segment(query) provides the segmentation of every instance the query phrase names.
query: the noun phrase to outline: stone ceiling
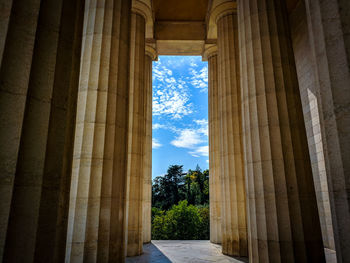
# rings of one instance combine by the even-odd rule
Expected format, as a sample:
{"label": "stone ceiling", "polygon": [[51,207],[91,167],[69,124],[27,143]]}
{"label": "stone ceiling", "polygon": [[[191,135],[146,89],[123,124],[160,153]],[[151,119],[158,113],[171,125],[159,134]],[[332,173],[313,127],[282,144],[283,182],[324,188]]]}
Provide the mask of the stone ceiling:
{"label": "stone ceiling", "polygon": [[206,17],[208,6],[208,0],[153,0],[153,9],[155,16],[155,21],[200,21],[204,22]]}
{"label": "stone ceiling", "polygon": [[[214,7],[226,2],[230,2],[230,0],[151,0],[154,25],[153,24],[154,39],[149,39],[149,41],[155,41],[159,55],[202,55],[205,47],[205,43],[215,43],[216,35],[215,28],[213,34],[212,30],[212,26],[208,18],[211,14]],[[285,0],[289,11],[295,8],[300,0]],[[139,0],[142,1],[151,1],[149,0]]]}

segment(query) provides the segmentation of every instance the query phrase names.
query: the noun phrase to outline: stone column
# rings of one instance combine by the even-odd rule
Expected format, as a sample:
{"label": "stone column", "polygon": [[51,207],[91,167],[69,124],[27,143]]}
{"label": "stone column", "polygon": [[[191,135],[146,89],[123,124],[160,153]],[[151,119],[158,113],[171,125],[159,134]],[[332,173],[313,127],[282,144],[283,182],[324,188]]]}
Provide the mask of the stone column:
{"label": "stone column", "polygon": [[[10,211],[12,195],[18,155],[27,94],[35,39],[40,6],[40,0],[28,0],[23,2],[14,4],[7,1],[5,6],[8,17],[1,28],[1,38],[3,42],[1,47],[0,86],[0,145],[1,149],[0,154],[0,254],[0,261],[2,261]],[[30,5],[31,8],[26,8]]]}
{"label": "stone column", "polygon": [[[310,56],[312,57],[314,64],[312,65],[315,72],[317,88],[317,93],[313,94],[317,99],[320,110],[320,121],[322,141],[320,135],[314,138],[323,144],[319,144],[318,149],[324,149],[325,167],[329,193],[331,211],[327,211],[326,217],[332,217],[334,240],[336,250],[337,262],[350,262],[350,151],[350,52],[349,23],[350,1],[333,0],[325,2],[317,0],[315,1],[305,0],[307,25],[308,25],[309,41],[311,52]],[[320,151],[317,157],[323,157]],[[331,231],[327,236],[331,236]]]}
{"label": "stone column", "polygon": [[208,45],[204,52],[204,59],[208,61],[208,75],[209,81],[208,85],[209,91],[208,97],[209,111],[209,168],[210,171],[209,176],[209,187],[210,209],[210,240],[212,243],[221,244],[222,237],[221,218],[222,203],[221,200],[222,188],[220,177],[221,177],[220,170],[221,166],[220,159],[221,161],[220,150],[220,126],[219,105],[220,105],[218,97],[218,64],[217,45]]}
{"label": "stone column", "polygon": [[83,49],[82,53],[77,112],[71,188],[69,222],[67,243],[66,262],[123,262],[125,256],[126,205],[126,164],[127,156],[126,151],[128,98],[129,64],[129,38],[131,7],[131,1],[127,0],[112,1],[108,0],[96,1],[90,0],[86,2],[83,35]]}
{"label": "stone column", "polygon": [[240,50],[241,54],[241,82],[243,110],[243,125],[247,197],[248,195],[249,258],[251,262],[325,262],[314,186],[308,149],[299,90],[289,32],[285,1],[254,0],[238,0]]}
{"label": "stone column", "polygon": [[128,155],[127,167],[128,185],[128,233],[127,256],[134,256],[142,254],[142,223],[143,219],[142,212],[143,191],[144,179],[144,160],[143,156],[145,136],[146,117],[144,104],[145,104],[145,60],[145,18],[139,13],[133,12],[131,16],[130,52],[130,76],[129,89],[128,143],[127,147]]}
{"label": "stone column", "polygon": [[[1,257],[4,251],[3,262],[21,261],[40,262],[60,262],[64,261],[70,177],[76,104],[83,10],[79,8],[85,2],[62,0],[42,3],[36,1],[14,2],[10,15],[7,36],[4,40],[4,49],[0,75],[1,88],[0,103],[2,125],[0,135],[1,159],[6,165],[1,164],[1,188],[0,192],[1,210],[1,232]],[[5,222],[5,215],[9,211],[9,220]],[[3,242],[6,237],[6,243],[3,251]]]}
{"label": "stone column", "polygon": [[143,211],[142,213],[143,217],[143,243],[147,243],[151,242],[151,218],[152,196],[152,61],[157,59],[156,51],[150,44],[146,44],[145,53],[145,60],[144,83],[145,101],[144,105],[145,119],[146,124],[145,129],[146,134],[145,135],[144,147],[143,176],[143,205],[142,203]]}
{"label": "stone column", "polygon": [[222,188],[222,249],[223,253],[233,256],[248,256],[247,244],[246,201],[245,193],[242,134],[241,101],[239,75],[240,77],[239,62],[238,43],[237,16],[234,9],[228,9],[219,15],[217,19],[218,62],[218,95],[219,107],[220,129],[220,146],[221,168],[220,172]]}
{"label": "stone column", "polygon": [[337,262],[336,252],[334,240],[334,235],[331,210],[330,205],[329,188],[327,179],[326,160],[325,141],[323,137],[325,131],[322,129],[323,117],[320,96],[320,86],[317,80],[316,67],[316,63],[310,45],[310,39],[308,31],[307,18],[305,5],[305,1],[300,1],[296,7],[289,13],[289,21],[295,61],[302,104],[309,151],[313,175],[321,228],[326,259],[327,263]]}

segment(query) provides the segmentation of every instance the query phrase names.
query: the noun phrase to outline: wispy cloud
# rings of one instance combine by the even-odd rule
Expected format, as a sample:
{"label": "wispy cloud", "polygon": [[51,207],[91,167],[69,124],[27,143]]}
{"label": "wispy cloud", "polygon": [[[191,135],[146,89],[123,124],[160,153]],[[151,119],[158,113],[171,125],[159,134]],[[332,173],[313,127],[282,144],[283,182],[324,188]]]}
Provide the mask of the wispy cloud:
{"label": "wispy cloud", "polygon": [[176,79],[172,76],[173,72],[159,61],[154,64],[153,71],[153,79],[156,84],[153,88],[153,115],[166,115],[173,119],[181,119],[182,117],[193,113],[193,106],[190,102],[190,94],[187,87],[186,82],[181,79],[181,77]]}
{"label": "wispy cloud", "polygon": [[191,67],[197,67],[198,65],[193,61],[191,61],[190,64]]}
{"label": "wispy cloud", "polygon": [[163,129],[167,128],[167,126],[163,124],[158,123],[154,123],[153,125],[152,123],[152,129],[154,130],[159,129]]}
{"label": "wispy cloud", "polygon": [[171,144],[177,147],[184,148],[193,148],[197,145],[204,142],[204,141],[201,137],[199,132],[197,130],[191,129],[182,129],[184,130],[180,130],[180,134],[172,141],[171,140]]}
{"label": "wispy cloud", "polygon": [[155,149],[160,148],[162,145],[157,139],[153,138],[152,141],[152,148]]}
{"label": "wispy cloud", "polygon": [[202,120],[195,120],[193,121],[201,127],[197,130],[201,133],[207,136],[208,136],[208,120],[204,119],[200,119]]}
{"label": "wispy cloud", "polygon": [[207,92],[208,88],[208,69],[207,67],[203,67],[202,69],[198,71],[194,68],[192,68],[190,69],[190,73],[191,77],[188,79],[190,79],[190,83],[196,88],[200,89],[201,92]]}
{"label": "wispy cloud", "polygon": [[199,146],[201,147],[197,147],[194,151],[189,152],[192,156],[196,157],[203,156],[208,156],[209,154],[209,150],[208,146]]}
{"label": "wispy cloud", "polygon": [[190,149],[189,154],[195,157],[208,156],[208,146],[202,144],[207,142],[208,130],[208,121],[204,119],[200,120],[193,120],[197,127],[193,128],[189,128],[173,130],[177,133],[177,135],[174,140],[171,141],[171,144],[176,147]]}

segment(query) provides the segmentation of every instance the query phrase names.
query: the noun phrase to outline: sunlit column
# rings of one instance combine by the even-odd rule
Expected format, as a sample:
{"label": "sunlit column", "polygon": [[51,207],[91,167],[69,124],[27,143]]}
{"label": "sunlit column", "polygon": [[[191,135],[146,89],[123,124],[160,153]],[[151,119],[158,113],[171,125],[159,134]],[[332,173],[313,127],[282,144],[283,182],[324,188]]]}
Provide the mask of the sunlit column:
{"label": "sunlit column", "polygon": [[249,256],[250,262],[325,262],[316,200],[300,97],[289,33],[285,1],[255,0],[238,0],[238,16],[241,62],[241,82],[243,110],[243,125],[246,179],[248,196]]}
{"label": "sunlit column", "polygon": [[209,126],[209,168],[210,172],[209,175],[210,221],[210,240],[212,243],[221,244],[222,235],[221,220],[221,208],[222,204],[221,199],[222,192],[221,187],[222,187],[220,179],[220,162],[221,158],[220,153],[220,133],[219,110],[218,87],[218,79],[217,44],[207,45],[202,58],[208,61],[208,86]]}
{"label": "sunlit column", "polygon": [[143,243],[147,243],[151,242],[151,218],[152,196],[152,61],[157,59],[157,54],[155,48],[150,44],[146,44],[145,51],[145,78],[144,83],[145,101],[144,105],[146,118],[145,117],[146,127],[144,145],[143,178],[144,182],[143,191],[143,205],[142,203],[143,211],[142,213],[143,217]]}
{"label": "sunlit column", "polygon": [[127,172],[129,186],[128,199],[128,233],[127,256],[134,256],[142,254],[142,225],[143,219],[142,212],[144,177],[144,155],[143,155],[145,136],[146,117],[144,104],[146,103],[144,90],[145,88],[145,18],[139,13],[133,12],[131,16],[130,57],[129,107],[128,126],[128,145],[127,149],[128,153]]}
{"label": "sunlit column", "polygon": [[81,64],[77,111],[73,166],[70,199],[70,206],[66,262],[123,262],[125,256],[126,202],[126,151],[128,98],[129,70],[129,51],[130,41],[129,37],[131,8],[131,0],[112,1],[108,0],[99,1],[87,0],[85,10]]}
{"label": "sunlit column", "polygon": [[244,177],[241,112],[241,100],[239,74],[240,74],[239,65],[237,19],[236,10],[233,8],[224,11],[217,17],[218,67],[218,91],[220,127],[220,145],[221,167],[220,171],[222,188],[222,250],[224,254],[239,256],[247,256],[247,237],[245,184]]}

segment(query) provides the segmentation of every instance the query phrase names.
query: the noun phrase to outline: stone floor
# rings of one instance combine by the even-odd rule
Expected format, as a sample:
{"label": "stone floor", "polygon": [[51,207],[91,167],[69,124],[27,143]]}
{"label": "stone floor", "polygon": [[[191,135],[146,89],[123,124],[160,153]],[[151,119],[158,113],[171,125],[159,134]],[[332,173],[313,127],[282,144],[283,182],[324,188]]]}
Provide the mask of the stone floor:
{"label": "stone floor", "polygon": [[192,240],[188,241],[180,240],[154,240],[149,244],[145,244],[143,250],[144,248],[144,252],[141,256],[135,257],[131,257],[127,258],[126,263],[146,263],[150,262],[159,263],[184,263],[188,262],[192,263],[207,262],[217,262],[226,263],[233,262],[237,263],[244,262],[248,262],[248,260],[240,258],[241,259],[226,256],[221,253],[221,246],[219,245],[213,244],[206,240]]}

